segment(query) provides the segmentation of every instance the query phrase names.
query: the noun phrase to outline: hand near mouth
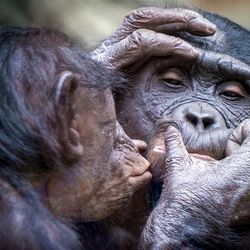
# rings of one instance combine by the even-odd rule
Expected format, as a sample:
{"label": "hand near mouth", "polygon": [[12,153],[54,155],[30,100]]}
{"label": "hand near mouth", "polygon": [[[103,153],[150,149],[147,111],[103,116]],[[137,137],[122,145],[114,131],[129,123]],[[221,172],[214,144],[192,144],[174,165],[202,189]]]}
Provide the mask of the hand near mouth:
{"label": "hand near mouth", "polygon": [[[153,147],[151,151],[151,157],[155,155],[165,155],[165,170],[160,172],[160,177],[163,182],[162,192],[159,200],[155,208],[152,212],[143,231],[142,240],[144,246],[153,246],[157,249],[181,249],[185,247],[190,248],[196,247],[206,249],[208,245],[219,249],[220,239],[225,238],[225,242],[229,242],[228,248],[233,247],[234,241],[238,236],[237,231],[239,224],[245,223],[249,223],[250,219],[249,207],[250,175],[250,120],[246,120],[235,129],[230,135],[227,147],[235,146],[235,142],[239,147],[234,147],[230,155],[219,161],[203,155],[191,154],[187,151],[185,145],[179,132],[175,127],[169,125],[165,135],[165,153],[162,147]],[[235,229],[233,232],[231,226]]]}

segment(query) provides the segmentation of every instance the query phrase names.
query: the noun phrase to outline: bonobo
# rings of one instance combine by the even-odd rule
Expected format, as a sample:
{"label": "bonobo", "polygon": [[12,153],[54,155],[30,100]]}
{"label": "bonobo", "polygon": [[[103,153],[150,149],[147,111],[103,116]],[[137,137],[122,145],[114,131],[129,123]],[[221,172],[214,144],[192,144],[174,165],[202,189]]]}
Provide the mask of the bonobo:
{"label": "bonobo", "polygon": [[24,28],[0,28],[0,95],[1,99],[0,112],[0,191],[0,217],[1,224],[0,237],[0,249],[81,249],[78,237],[71,228],[71,224],[80,221],[93,221],[102,219],[112,214],[127,204],[134,192],[150,180],[151,175],[147,170],[149,163],[139,154],[138,149],[145,146],[144,142],[131,140],[117,122],[111,90],[112,85],[118,89],[124,80],[122,76],[114,71],[110,71],[94,61],[80,48],[63,35],[46,29]]}
{"label": "bonobo", "polygon": [[[230,21],[217,15],[201,11],[202,15],[217,26],[217,32],[207,21],[206,35],[214,35],[210,37],[198,37],[191,27],[200,17],[182,10],[170,9],[145,8],[125,20],[124,25],[127,29],[122,26],[104,45],[114,49],[110,52],[103,46],[93,53],[96,58],[103,61],[102,56],[109,53],[113,60],[108,60],[107,65],[117,67],[133,76],[130,87],[126,93],[118,94],[116,100],[116,105],[119,121],[130,136],[145,140],[150,143],[148,156],[152,164],[152,170],[154,178],[163,182],[163,194],[156,208],[149,219],[143,235],[144,246],[154,249],[178,249],[182,247],[198,247],[206,248],[220,247],[233,248],[236,241],[242,247],[249,246],[243,241],[249,238],[249,220],[234,221],[236,207],[242,202],[241,198],[248,195],[250,179],[248,166],[249,162],[249,144],[245,143],[243,133],[247,138],[245,131],[249,121],[239,126],[228,141],[231,130],[236,128],[241,122],[250,116],[250,65],[250,50],[248,45],[250,38],[250,32]],[[185,169],[177,182],[173,181],[175,174],[167,170],[176,166],[169,161],[168,153],[169,147],[166,136],[169,125],[173,125],[179,129],[182,139],[176,130],[170,140],[175,141],[187,148],[181,152],[176,151],[175,162],[179,160],[179,167]],[[245,156],[236,160],[236,155],[216,162],[235,151],[230,147],[234,144],[239,146],[245,144],[239,152]],[[121,53],[116,46],[125,47],[127,41],[128,53],[124,60],[120,59]],[[207,166],[207,176],[205,167],[203,172],[193,167],[188,170],[185,166],[195,166],[200,166]],[[143,47],[140,53],[133,57],[133,49],[139,46]],[[198,165],[193,157],[189,157],[185,150],[199,158]],[[216,185],[212,185],[212,179],[216,179]],[[128,40],[135,46],[129,47]],[[186,16],[186,23],[180,18]],[[249,214],[249,209],[245,209],[244,213]],[[189,54],[185,53],[189,45]],[[160,51],[163,46],[166,52]],[[235,138],[240,138],[233,144]],[[215,169],[214,165],[221,166]]]}

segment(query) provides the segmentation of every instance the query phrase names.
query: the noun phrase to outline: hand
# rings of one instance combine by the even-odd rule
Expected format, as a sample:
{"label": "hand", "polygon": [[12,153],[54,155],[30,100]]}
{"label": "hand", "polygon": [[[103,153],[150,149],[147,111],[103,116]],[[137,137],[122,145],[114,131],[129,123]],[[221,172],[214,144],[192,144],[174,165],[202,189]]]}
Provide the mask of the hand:
{"label": "hand", "polygon": [[[229,156],[222,160],[218,161],[206,156],[188,154],[186,150],[180,134],[177,129],[173,127],[169,127],[166,133],[165,145],[166,149],[166,168],[162,193],[159,201],[156,207],[151,214],[143,233],[143,244],[146,246],[152,245],[160,249],[168,249],[172,247],[180,248],[184,246],[187,247],[198,247],[205,248],[209,245],[211,247],[219,247],[219,243],[228,244],[232,247],[234,243],[233,239],[236,235],[229,229],[233,222],[236,224],[242,221],[235,218],[235,214],[241,203],[246,204],[245,202],[249,196],[250,184],[250,121],[247,120],[232,132],[228,145],[230,149],[233,142],[241,146]],[[246,218],[246,212],[243,217]]]}
{"label": "hand", "polygon": [[151,7],[134,10],[125,17],[120,28],[112,35],[108,38],[96,49],[92,53],[92,57],[96,60],[103,63],[110,68],[115,68],[123,70],[128,68],[132,63],[140,63],[153,56],[165,56],[180,55],[187,58],[194,59],[200,54],[193,46],[179,38],[170,35],[180,31],[185,31],[195,35],[206,36],[213,35],[216,31],[216,26],[194,11],[182,9],[163,9]]}
{"label": "hand", "polygon": [[[232,155],[237,155],[238,152],[240,152],[242,145],[246,144],[248,145],[249,144],[250,136],[250,119],[246,119],[230,134],[226,149],[226,154],[227,156]],[[237,227],[240,225],[249,223],[250,219],[250,213],[249,209],[250,205],[250,184],[249,186],[244,193],[243,192],[238,203],[237,202],[236,207],[230,222],[232,227]],[[248,146],[245,145],[243,148]],[[247,177],[246,175],[246,179],[248,179]],[[246,150],[248,150],[247,147]]]}

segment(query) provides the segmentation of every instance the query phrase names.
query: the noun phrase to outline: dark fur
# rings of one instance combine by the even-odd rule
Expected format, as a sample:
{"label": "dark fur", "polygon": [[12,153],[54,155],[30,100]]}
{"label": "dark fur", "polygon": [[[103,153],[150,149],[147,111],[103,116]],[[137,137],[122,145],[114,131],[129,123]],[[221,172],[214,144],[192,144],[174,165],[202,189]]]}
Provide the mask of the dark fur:
{"label": "dark fur", "polygon": [[[61,171],[77,159],[68,155],[61,139],[67,125],[65,114],[70,114],[70,107],[67,102],[67,98],[60,103],[55,103],[55,84],[58,80],[60,73],[66,70],[79,74],[84,85],[102,91],[107,88],[122,86],[123,81],[119,74],[109,71],[95,62],[80,48],[65,36],[57,32],[45,29],[21,28],[0,28],[0,96],[1,100],[0,111],[0,180],[3,186],[0,195],[0,249],[79,249],[80,245],[77,234],[67,225],[50,214],[39,199],[29,183],[30,179],[41,178],[53,171]],[[21,222],[11,218],[20,213],[24,216]],[[84,237],[82,243],[86,242],[88,237],[80,230]],[[16,195],[18,199],[14,202],[9,202],[8,197],[15,199]],[[10,194],[5,197],[4,191]],[[94,236],[97,230],[92,230]]]}

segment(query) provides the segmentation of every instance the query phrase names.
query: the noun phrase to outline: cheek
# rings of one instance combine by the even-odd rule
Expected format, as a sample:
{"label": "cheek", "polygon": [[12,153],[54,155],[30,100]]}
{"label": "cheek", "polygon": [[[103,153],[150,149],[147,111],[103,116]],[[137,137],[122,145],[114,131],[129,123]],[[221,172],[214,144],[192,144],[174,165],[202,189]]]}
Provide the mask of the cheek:
{"label": "cheek", "polygon": [[145,106],[148,113],[150,112],[151,118],[155,121],[164,117],[162,116],[169,113],[169,115],[178,103],[178,106],[183,104],[184,102],[183,100],[187,99],[187,95],[191,93],[182,92],[176,93],[172,93],[164,91],[155,88],[151,88],[150,91],[143,94],[144,106]]}
{"label": "cheek", "polygon": [[250,102],[241,103],[239,102],[227,102],[220,100],[216,106],[217,110],[222,114],[225,120],[226,124],[228,128],[236,128],[241,122],[250,117]]}

